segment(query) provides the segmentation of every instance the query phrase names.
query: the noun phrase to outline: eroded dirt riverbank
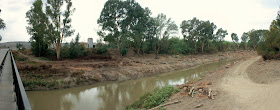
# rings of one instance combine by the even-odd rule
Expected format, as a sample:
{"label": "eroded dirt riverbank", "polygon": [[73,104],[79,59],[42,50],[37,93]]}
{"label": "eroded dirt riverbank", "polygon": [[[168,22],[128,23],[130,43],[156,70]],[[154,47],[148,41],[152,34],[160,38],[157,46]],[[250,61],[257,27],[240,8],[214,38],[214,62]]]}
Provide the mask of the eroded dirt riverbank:
{"label": "eroded dirt riverbank", "polygon": [[[230,60],[235,59],[246,58],[257,54],[253,51],[237,51],[235,52],[227,52],[219,53],[208,55],[189,55],[185,56],[173,55],[163,55],[158,59],[154,59],[153,55],[148,55],[133,57],[118,58],[106,57],[95,56],[81,59],[74,60],[54,61],[42,61],[32,60],[35,58],[30,58],[24,61],[16,61],[23,80],[27,90],[44,90],[51,89],[66,88],[81,85],[86,85],[93,84],[98,82],[111,81],[121,81],[151,76],[156,74],[168,72],[176,70],[183,69],[196,66],[207,63],[220,61],[225,60]],[[21,55],[16,53],[14,54],[19,56]]]}

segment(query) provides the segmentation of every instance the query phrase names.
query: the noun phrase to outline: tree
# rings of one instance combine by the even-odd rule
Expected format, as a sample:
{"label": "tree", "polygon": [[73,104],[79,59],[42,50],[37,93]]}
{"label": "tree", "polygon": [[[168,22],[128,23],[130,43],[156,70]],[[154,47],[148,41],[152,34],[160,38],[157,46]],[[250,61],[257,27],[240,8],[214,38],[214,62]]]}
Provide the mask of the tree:
{"label": "tree", "polygon": [[232,40],[234,43],[234,44],[238,46],[239,49],[239,44],[238,43],[239,39],[236,33],[232,33],[231,36]]}
{"label": "tree", "polygon": [[200,20],[194,17],[193,19],[186,21],[185,20],[181,23],[180,27],[182,30],[182,34],[184,38],[185,41],[189,41],[190,43],[194,42],[194,50],[195,54],[197,50],[198,32],[197,30],[198,26],[202,23],[199,21]]}
{"label": "tree", "polygon": [[145,33],[145,42],[147,46],[146,52],[147,50],[148,52],[154,50],[154,43],[156,32],[157,27],[155,23],[155,18],[151,17],[149,17],[147,25],[147,29]]}
{"label": "tree", "polygon": [[156,34],[155,43],[154,43],[155,58],[158,58],[158,54],[164,44],[164,43],[170,36],[178,31],[178,28],[174,21],[170,20],[172,19],[170,18],[167,19],[166,15],[165,15],[161,13],[162,14],[160,14],[155,18]]}
{"label": "tree", "polygon": [[85,54],[85,48],[82,44],[81,46],[79,42],[80,36],[80,34],[78,33],[74,41],[73,39],[70,43],[69,52],[69,57],[71,58],[75,58],[79,56],[84,56]]}
{"label": "tree", "polygon": [[126,18],[125,17],[124,15],[123,17],[124,11],[122,8],[122,1],[118,0],[108,0],[105,4],[100,16],[97,22],[102,27],[102,31],[99,31],[99,35],[103,37],[104,37],[104,41],[108,41],[109,43],[116,44],[118,51],[120,54],[121,56],[121,52],[123,43],[122,39],[124,39],[124,36],[120,33],[122,33],[121,26],[122,21]]}
{"label": "tree", "polygon": [[264,41],[266,34],[265,35],[266,30],[256,30],[252,29],[254,30],[249,31],[248,36],[249,34],[249,38],[250,40],[248,42],[253,48],[255,50],[260,42]]}
{"label": "tree", "polygon": [[204,51],[204,47],[207,42],[208,45],[208,49],[209,47],[209,40],[213,40],[214,36],[214,33],[213,35],[215,28],[216,30],[216,26],[215,24],[210,22],[211,21],[201,21],[201,23],[198,27],[198,32],[199,40],[201,43],[201,50],[202,54]]}
{"label": "tree", "polygon": [[245,48],[246,50],[247,48],[247,43],[249,39],[249,34],[245,32],[244,32],[241,37],[243,44],[244,42]]}
{"label": "tree", "polygon": [[31,50],[35,56],[39,57],[43,56],[47,53],[48,45],[47,41],[48,33],[47,35],[48,31],[47,23],[48,19],[42,9],[43,5],[42,0],[36,0],[32,5],[31,9],[26,13],[27,22],[29,26],[27,26],[27,31],[30,36],[31,34],[30,42],[31,40]]}
{"label": "tree", "polygon": [[[255,45],[257,45],[257,49],[258,53],[261,54],[264,59],[264,60],[275,59],[280,59],[280,11],[278,11],[278,15],[276,19],[277,20],[273,20],[268,31],[266,30],[257,30],[256,32],[249,34],[250,38],[249,43],[253,44],[254,47],[256,47]],[[255,36],[259,36],[259,40],[255,38],[257,37]],[[255,44],[257,41],[254,40],[258,40],[258,42],[259,43]],[[251,41],[251,36],[254,39],[252,40]]]}
{"label": "tree", "polygon": [[[72,1],[70,0],[47,0],[46,9],[46,14],[49,19],[48,22],[49,32],[52,33],[49,40],[55,45],[57,55],[57,59],[60,59],[61,46],[63,39],[72,35],[73,35],[74,31],[72,28],[71,24],[72,20],[70,17],[74,12],[75,8],[72,8]],[[66,8],[63,12],[62,10],[64,7],[62,6],[66,6]],[[66,3],[66,5],[63,4]]]}
{"label": "tree", "polygon": [[128,0],[124,2],[125,11],[124,16],[126,16],[121,25],[122,29],[122,32],[126,34],[124,35],[130,35],[127,37],[132,39],[132,45],[137,53],[138,55],[143,47],[143,43],[145,38],[145,33],[147,29],[149,16],[150,16],[150,12],[149,9],[145,8],[147,9],[142,8],[135,0]]}
{"label": "tree", "polygon": [[220,27],[216,33],[216,41],[219,42],[219,51],[223,50],[222,49],[222,42],[224,39],[227,34],[228,36],[228,34],[227,30],[224,30],[221,28]]}
{"label": "tree", "polygon": [[150,16],[150,10],[147,8],[142,8],[139,3],[138,3],[134,0],[120,1],[122,0],[108,0],[105,4],[100,16],[97,22],[102,28],[103,29],[97,33],[104,38],[104,41],[109,41],[109,43],[116,45],[117,48],[121,56],[124,50],[129,47],[133,47],[138,54],[139,54],[141,49],[143,50],[144,45],[144,41],[146,37],[149,24],[148,24]]}
{"label": "tree", "polygon": [[[0,18],[0,31],[2,29],[3,31],[6,27],[6,26],[3,19]],[[2,40],[2,36],[0,34],[0,42]],[[1,8],[0,11],[1,13]]]}

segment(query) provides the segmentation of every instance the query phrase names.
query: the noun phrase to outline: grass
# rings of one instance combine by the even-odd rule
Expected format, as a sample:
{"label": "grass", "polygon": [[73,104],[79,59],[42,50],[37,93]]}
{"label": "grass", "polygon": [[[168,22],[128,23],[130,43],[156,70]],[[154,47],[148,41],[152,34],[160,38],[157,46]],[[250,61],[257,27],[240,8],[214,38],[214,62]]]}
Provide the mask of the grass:
{"label": "grass", "polygon": [[140,97],[141,98],[132,104],[126,107],[126,110],[145,109],[150,109],[157,106],[161,104],[166,100],[173,94],[179,92],[179,90],[178,89],[173,87],[174,86],[167,86],[163,87],[164,88],[154,90],[152,93],[148,93]]}
{"label": "grass", "polygon": [[49,58],[41,57],[39,57],[40,60],[44,60],[51,61]]}
{"label": "grass", "polygon": [[23,85],[26,87],[29,87],[31,89],[35,88],[35,86],[41,86],[50,88],[55,86],[59,83],[56,81],[52,81],[48,82],[50,81],[36,80],[30,80],[28,81],[23,81]]}
{"label": "grass", "polygon": [[29,58],[26,57],[18,56],[14,56],[14,59],[17,61],[25,61]]}

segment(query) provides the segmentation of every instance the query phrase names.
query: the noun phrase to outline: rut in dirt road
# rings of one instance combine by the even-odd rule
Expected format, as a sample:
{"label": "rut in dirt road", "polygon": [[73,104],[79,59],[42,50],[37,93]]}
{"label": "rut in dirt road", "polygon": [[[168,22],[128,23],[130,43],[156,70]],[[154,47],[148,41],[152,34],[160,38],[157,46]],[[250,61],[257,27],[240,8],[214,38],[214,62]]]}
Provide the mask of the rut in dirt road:
{"label": "rut in dirt road", "polygon": [[248,76],[246,70],[249,66],[261,58],[262,57],[255,57],[250,59],[249,59],[229,69],[227,76],[224,77],[221,83],[221,88],[225,90],[229,95],[229,97],[235,99],[235,102],[231,102],[233,103],[230,108],[232,109],[236,109],[257,110],[276,110],[280,108],[280,81],[272,84],[258,84],[252,81]]}

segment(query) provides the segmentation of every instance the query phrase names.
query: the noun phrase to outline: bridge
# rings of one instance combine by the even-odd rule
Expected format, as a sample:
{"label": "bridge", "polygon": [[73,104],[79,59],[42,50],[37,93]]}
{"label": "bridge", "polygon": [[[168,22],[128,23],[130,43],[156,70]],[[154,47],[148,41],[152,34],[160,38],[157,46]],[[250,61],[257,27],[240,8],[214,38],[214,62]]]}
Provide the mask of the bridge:
{"label": "bridge", "polygon": [[0,64],[1,62],[0,69],[0,110],[31,110],[31,109],[27,96],[20,77],[14,58],[12,52],[8,49],[1,49],[0,52]]}

